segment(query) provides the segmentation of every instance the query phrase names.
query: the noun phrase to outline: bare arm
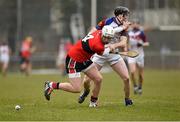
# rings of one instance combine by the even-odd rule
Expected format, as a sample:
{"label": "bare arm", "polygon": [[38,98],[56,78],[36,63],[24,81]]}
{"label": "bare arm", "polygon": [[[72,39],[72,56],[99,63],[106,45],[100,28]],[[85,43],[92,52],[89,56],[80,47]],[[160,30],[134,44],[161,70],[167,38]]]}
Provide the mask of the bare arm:
{"label": "bare arm", "polygon": [[144,42],[143,45],[144,47],[149,46],[149,42]]}
{"label": "bare arm", "polygon": [[34,45],[32,48],[31,46],[30,52],[33,53],[36,51],[36,47]]}
{"label": "bare arm", "polygon": [[115,32],[116,33],[120,32],[124,30],[127,30],[131,24],[129,21],[125,21],[124,20],[123,25],[120,26],[115,28],[114,30]]}
{"label": "bare arm", "polygon": [[115,51],[116,48],[123,48],[124,51],[127,51],[127,44],[128,38],[125,36],[121,36],[120,40],[122,40],[120,42],[112,44],[109,44],[108,46],[111,50],[112,52]]}

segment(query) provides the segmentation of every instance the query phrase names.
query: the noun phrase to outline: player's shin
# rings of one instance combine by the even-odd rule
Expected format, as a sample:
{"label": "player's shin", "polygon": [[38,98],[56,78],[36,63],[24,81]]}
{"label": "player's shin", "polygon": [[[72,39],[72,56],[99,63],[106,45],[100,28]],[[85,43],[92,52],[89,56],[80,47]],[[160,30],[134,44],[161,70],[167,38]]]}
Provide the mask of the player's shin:
{"label": "player's shin", "polygon": [[88,78],[85,74],[83,82],[84,84],[84,89],[83,93],[79,96],[78,101],[78,103],[83,103],[86,98],[88,95],[90,91],[90,78]]}
{"label": "player's shin", "polygon": [[94,87],[92,93],[94,94],[91,96],[95,97],[98,97],[101,87],[101,82],[94,82]]}
{"label": "player's shin", "polygon": [[124,80],[124,86],[125,98],[129,98],[130,96],[130,81],[131,80],[128,79]]}
{"label": "player's shin", "polygon": [[90,85],[91,79],[86,76],[84,78],[84,90],[90,90]]}
{"label": "player's shin", "polygon": [[98,97],[100,91],[101,85],[101,79],[98,83],[97,81],[95,82],[94,83],[94,88],[92,92],[94,93],[92,94],[90,102],[89,107],[97,107],[97,103]]}

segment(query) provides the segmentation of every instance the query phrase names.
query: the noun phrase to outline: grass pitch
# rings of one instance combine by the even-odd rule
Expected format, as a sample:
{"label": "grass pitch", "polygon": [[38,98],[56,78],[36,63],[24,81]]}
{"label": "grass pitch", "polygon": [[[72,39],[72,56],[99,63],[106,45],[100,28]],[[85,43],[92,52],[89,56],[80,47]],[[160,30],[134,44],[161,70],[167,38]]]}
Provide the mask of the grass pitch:
{"label": "grass pitch", "polygon": [[[102,121],[123,121],[127,120],[132,121],[137,121],[144,120],[142,121],[164,120],[180,120],[180,71],[173,71],[151,70],[145,70],[145,80],[143,89],[143,93],[141,96],[135,95],[131,91],[131,97],[134,101],[134,105],[129,107],[124,107],[124,100],[123,85],[122,81],[114,72],[102,75],[104,78],[100,95],[99,100],[99,108],[88,108],[89,100],[89,96],[83,104],[78,104],[77,101],[79,94],[74,94],[61,91],[55,91],[52,93],[52,97],[51,101],[46,101],[43,95],[43,91],[44,81],[48,80],[61,81],[67,81],[66,77],[64,78],[58,75],[32,75],[28,77],[18,74],[9,74],[6,78],[0,77],[0,121],[11,120],[17,121],[36,120],[38,121],[43,120],[47,120],[51,121],[56,120],[70,120],[79,121],[83,120],[85,121],[89,120],[98,121],[104,120]],[[18,103],[22,108],[18,111],[14,109],[14,108]]]}

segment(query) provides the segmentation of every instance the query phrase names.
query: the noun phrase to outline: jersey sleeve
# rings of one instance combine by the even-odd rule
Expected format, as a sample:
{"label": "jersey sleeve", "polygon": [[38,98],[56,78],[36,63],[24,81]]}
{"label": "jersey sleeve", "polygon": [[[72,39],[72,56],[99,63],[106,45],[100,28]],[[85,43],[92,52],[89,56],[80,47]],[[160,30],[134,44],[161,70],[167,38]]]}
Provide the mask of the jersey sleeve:
{"label": "jersey sleeve", "polygon": [[97,30],[102,30],[102,28],[106,25],[110,25],[113,21],[114,18],[112,17],[110,18],[104,19],[98,23],[98,25],[96,27]]}
{"label": "jersey sleeve", "polygon": [[144,32],[145,31],[141,31],[141,37],[143,41],[143,42],[147,42],[146,36]]}

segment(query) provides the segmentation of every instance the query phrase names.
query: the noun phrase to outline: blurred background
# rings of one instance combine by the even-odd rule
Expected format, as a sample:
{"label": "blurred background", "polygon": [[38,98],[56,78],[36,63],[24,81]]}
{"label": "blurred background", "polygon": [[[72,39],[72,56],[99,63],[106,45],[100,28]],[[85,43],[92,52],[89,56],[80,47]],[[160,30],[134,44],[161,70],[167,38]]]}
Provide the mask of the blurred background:
{"label": "blurred background", "polygon": [[70,42],[73,43],[82,37],[84,37],[92,26],[95,26],[101,19],[113,16],[113,12],[114,8],[119,5],[128,7],[131,11],[130,15],[130,19],[135,17],[140,19],[141,24],[144,28],[147,36],[147,40],[150,42],[150,46],[145,49],[145,64],[146,68],[155,69],[180,69],[180,0],[0,0],[0,42],[7,41],[12,51],[9,69],[11,71],[16,71],[19,66],[19,59],[18,57],[21,43],[25,37],[30,36],[33,38],[33,43],[37,48],[35,52],[32,56],[33,69],[52,69],[56,68],[56,59],[58,55],[59,45],[62,43]]}

